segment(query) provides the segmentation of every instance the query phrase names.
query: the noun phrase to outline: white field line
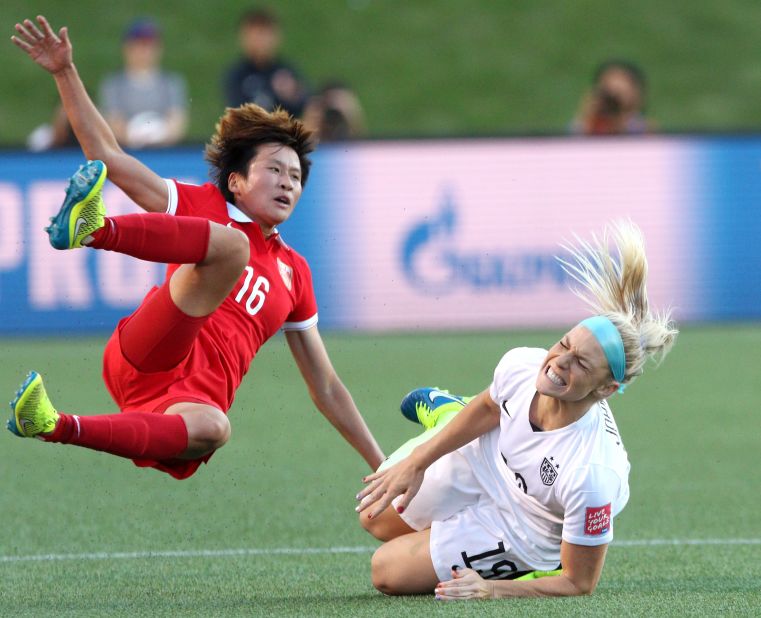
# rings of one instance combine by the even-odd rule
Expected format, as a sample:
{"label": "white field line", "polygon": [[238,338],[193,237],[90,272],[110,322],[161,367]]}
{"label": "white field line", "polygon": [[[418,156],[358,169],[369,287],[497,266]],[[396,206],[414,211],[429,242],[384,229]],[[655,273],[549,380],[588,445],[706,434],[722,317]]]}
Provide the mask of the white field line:
{"label": "white field line", "polygon": [[[368,546],[353,546],[339,547],[285,548],[247,548],[212,550],[176,550],[121,552],[102,552],[70,554],[4,555],[0,555],[0,563],[71,561],[94,560],[142,559],[157,558],[235,557],[242,556],[352,554],[375,552],[376,547]],[[761,538],[730,538],[726,539],[708,538],[706,539],[650,539],[614,541],[612,547],[633,548],[639,547],[682,546],[761,545]]]}
{"label": "white field line", "polygon": [[659,546],[705,546],[728,545],[761,545],[761,538],[730,538],[726,539],[718,538],[708,538],[704,539],[648,539],[626,540],[614,540],[610,547],[636,547]]}

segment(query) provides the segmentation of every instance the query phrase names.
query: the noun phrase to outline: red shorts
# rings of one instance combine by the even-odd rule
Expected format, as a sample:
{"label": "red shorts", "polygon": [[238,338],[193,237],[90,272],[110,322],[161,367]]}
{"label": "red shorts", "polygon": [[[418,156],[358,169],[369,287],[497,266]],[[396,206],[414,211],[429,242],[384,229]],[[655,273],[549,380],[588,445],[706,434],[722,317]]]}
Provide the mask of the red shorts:
{"label": "red shorts", "polygon": [[[226,413],[231,406],[235,388],[211,335],[203,329],[208,317],[193,318],[180,311],[171,299],[168,281],[161,286],[150,291],[139,308],[131,315],[121,320],[105,347],[103,365],[103,379],[113,399],[122,413],[139,412],[163,413],[174,403],[189,402],[211,405]],[[212,453],[195,460],[132,460],[139,467],[153,467],[166,472],[179,479],[187,478],[211,457]]]}

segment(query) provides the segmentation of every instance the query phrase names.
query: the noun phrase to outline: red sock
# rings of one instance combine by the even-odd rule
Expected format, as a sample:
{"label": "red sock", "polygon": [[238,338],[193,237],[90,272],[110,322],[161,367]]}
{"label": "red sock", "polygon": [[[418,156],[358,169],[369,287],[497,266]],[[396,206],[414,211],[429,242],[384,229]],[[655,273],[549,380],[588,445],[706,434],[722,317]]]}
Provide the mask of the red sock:
{"label": "red sock", "polygon": [[72,444],[132,459],[148,459],[158,461],[175,458],[188,448],[188,437],[186,425],[181,416],[173,414],[161,414],[136,412],[132,413],[92,416],[83,416],[60,414],[60,419],[53,433],[45,437],[45,441]]}
{"label": "red sock", "polygon": [[92,234],[93,241],[88,245],[93,248],[108,250],[129,255],[143,260],[162,263],[191,264],[201,262],[207,255],[210,233],[210,224],[206,219],[195,217],[187,217],[156,213],[141,213],[112,217],[105,217],[105,225]]}

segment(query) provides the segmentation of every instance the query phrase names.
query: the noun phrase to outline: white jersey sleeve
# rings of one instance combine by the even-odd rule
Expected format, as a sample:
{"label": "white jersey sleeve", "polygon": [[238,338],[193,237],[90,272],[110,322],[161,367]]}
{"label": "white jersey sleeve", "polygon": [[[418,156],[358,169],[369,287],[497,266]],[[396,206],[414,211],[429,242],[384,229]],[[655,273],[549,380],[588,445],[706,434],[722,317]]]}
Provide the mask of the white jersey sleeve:
{"label": "white jersey sleeve", "polygon": [[617,502],[622,493],[622,480],[613,468],[600,464],[588,464],[575,469],[558,488],[558,496],[565,509],[562,536],[564,541],[580,545],[592,546],[610,543],[613,538],[613,516],[620,511]]}
{"label": "white jersey sleeve", "polygon": [[547,353],[545,349],[521,347],[509,350],[502,358],[495,369],[492,383],[489,390],[492,400],[499,405],[502,401],[509,400],[526,379],[535,381],[537,372],[537,364],[542,362]]}

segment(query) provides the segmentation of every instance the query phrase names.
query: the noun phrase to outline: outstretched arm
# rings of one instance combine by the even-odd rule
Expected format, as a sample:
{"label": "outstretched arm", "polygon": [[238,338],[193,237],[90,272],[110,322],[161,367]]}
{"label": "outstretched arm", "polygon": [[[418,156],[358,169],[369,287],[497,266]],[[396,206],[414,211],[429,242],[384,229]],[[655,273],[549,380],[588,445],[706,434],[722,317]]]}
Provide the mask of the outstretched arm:
{"label": "outstretched arm", "polygon": [[356,496],[360,503],[356,510],[361,511],[373,507],[368,516],[371,519],[381,514],[397,496],[403,496],[397,505],[397,511],[401,513],[420,489],[426,469],[440,457],[461,447],[498,426],[500,421],[500,410],[496,403],[492,400],[488,388],[471,401],[434,437],[416,447],[410,455],[393,466],[365,477],[364,481],[369,484]]}
{"label": "outstretched arm", "polygon": [[366,425],[349,392],[340,380],[331,363],[317,327],[313,327],[302,331],[285,331],[286,339],[307,386],[312,399],[319,410],[366,461],[372,470],[376,469],[384,459],[383,453]]}
{"label": "outstretched arm", "polygon": [[525,580],[485,580],[473,569],[452,570],[453,579],[439,583],[435,590],[437,598],[444,600],[461,600],[495,598],[525,597],[575,596],[592,594],[599,580],[605,560],[607,545],[589,546],[576,545],[562,541],[561,546],[561,562],[563,566],[562,574]]}
{"label": "outstretched arm", "polygon": [[46,19],[42,16],[37,16],[39,27],[29,19],[15,26],[17,35],[12,37],[13,43],[28,54],[33,61],[51,74],[55,80],[66,114],[87,159],[100,159],[107,165],[109,178],[135,202],[145,210],[153,212],[165,212],[168,201],[168,190],[163,179],[137,160],[122,150],[109,126],[95,106],[86,91],[73,62],[72,46],[65,26],[56,34]]}

